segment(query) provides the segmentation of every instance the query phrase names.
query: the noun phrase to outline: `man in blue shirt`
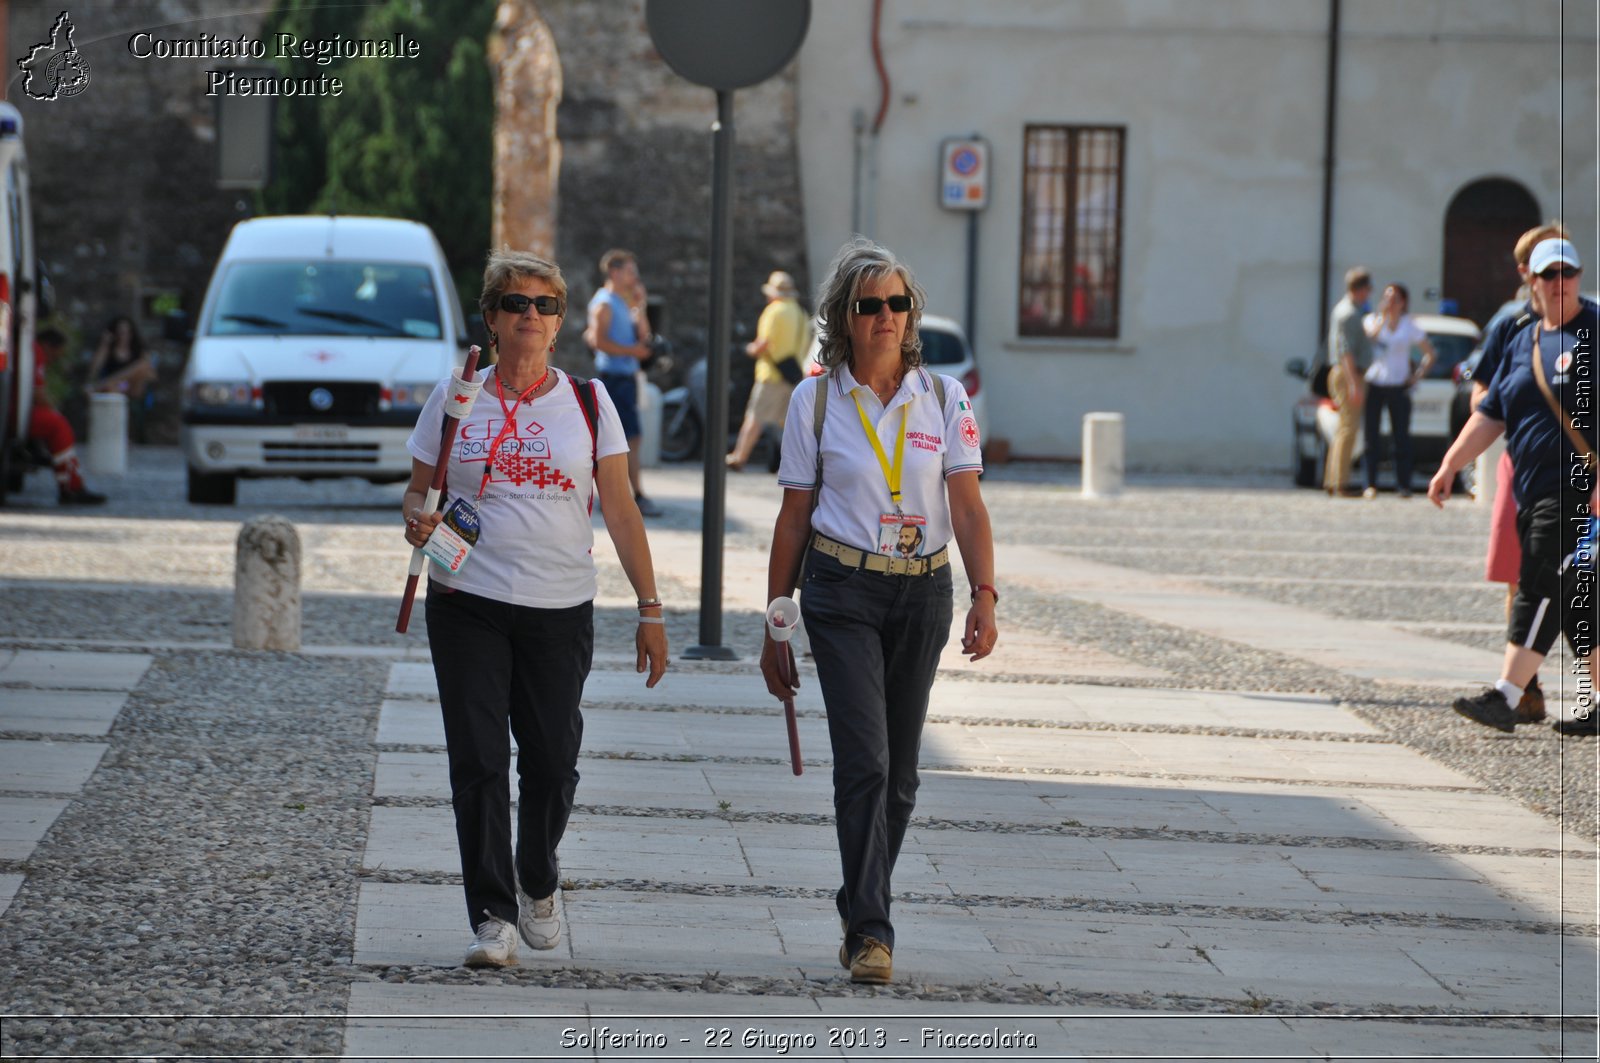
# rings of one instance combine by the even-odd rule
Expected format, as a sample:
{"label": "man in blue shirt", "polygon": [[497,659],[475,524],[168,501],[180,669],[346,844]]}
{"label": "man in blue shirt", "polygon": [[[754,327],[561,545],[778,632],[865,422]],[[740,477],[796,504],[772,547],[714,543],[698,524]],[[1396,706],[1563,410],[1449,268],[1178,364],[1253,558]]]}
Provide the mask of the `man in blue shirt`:
{"label": "man in blue shirt", "polygon": [[1594,345],[1600,319],[1594,306],[1579,299],[1581,262],[1574,246],[1565,239],[1545,239],[1534,248],[1529,266],[1540,317],[1515,335],[1483,401],[1451,447],[1429,486],[1429,498],[1442,507],[1456,474],[1504,431],[1515,472],[1513,488],[1518,506],[1517,529],[1523,555],[1518,589],[1511,614],[1501,679],[1475,697],[1456,699],[1454,711],[1479,723],[1510,733],[1518,720],[1512,707],[1561,632],[1584,667],[1570,719],[1557,721],[1555,729],[1562,734],[1600,734],[1600,714],[1594,711],[1595,572],[1593,559],[1573,556],[1592,513],[1596,440],[1596,363]]}
{"label": "man in blue shirt", "polygon": [[661,508],[642,493],[640,470],[641,426],[637,411],[637,373],[642,362],[651,354],[646,292],[639,275],[635,256],[627,250],[611,249],[600,258],[600,271],[607,280],[588,305],[588,321],[583,338],[595,354],[596,375],[608,392],[619,415],[629,447],[628,469],[630,482],[641,514],[647,517],[661,516]]}

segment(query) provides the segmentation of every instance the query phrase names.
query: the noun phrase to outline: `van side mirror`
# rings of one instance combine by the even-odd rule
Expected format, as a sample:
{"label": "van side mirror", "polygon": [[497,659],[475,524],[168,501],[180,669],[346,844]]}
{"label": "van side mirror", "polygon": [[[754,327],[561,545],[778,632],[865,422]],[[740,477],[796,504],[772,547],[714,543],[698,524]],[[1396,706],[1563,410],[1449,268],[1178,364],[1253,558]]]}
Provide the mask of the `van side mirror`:
{"label": "van side mirror", "polygon": [[1306,379],[1308,376],[1307,364],[1304,359],[1296,358],[1286,362],[1285,367],[1285,371],[1287,374],[1300,379]]}

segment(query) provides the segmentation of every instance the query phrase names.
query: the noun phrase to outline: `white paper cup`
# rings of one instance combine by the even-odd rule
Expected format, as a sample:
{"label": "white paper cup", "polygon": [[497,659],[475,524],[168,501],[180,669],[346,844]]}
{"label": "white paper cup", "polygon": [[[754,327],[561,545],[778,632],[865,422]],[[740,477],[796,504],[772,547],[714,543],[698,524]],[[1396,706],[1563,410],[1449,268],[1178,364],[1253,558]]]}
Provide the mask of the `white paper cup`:
{"label": "white paper cup", "polygon": [[800,619],[800,608],[797,602],[789,597],[780,597],[773,600],[767,608],[767,631],[776,642],[787,642],[792,638]]}

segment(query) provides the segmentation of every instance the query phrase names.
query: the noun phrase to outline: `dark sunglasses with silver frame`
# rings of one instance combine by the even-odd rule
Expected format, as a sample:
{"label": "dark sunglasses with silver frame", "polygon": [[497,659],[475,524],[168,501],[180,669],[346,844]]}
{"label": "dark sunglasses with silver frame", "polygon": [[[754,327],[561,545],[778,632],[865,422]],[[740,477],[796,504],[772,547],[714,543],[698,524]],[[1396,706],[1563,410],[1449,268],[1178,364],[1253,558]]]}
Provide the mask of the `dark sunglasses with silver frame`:
{"label": "dark sunglasses with silver frame", "polygon": [[1554,266],[1553,265],[1535,275],[1548,282],[1558,278],[1569,280],[1577,276],[1581,271],[1576,267],[1569,265]]}
{"label": "dark sunglasses with silver frame", "polygon": [[886,303],[891,312],[898,314],[909,312],[912,307],[912,299],[908,294],[890,295],[887,299],[876,297],[859,298],[850,304],[852,312],[860,316],[876,316]]}
{"label": "dark sunglasses with silver frame", "polygon": [[562,302],[558,297],[551,295],[526,296],[517,292],[500,295],[499,306],[502,311],[520,316],[525,313],[530,305],[542,316],[560,316],[564,310]]}

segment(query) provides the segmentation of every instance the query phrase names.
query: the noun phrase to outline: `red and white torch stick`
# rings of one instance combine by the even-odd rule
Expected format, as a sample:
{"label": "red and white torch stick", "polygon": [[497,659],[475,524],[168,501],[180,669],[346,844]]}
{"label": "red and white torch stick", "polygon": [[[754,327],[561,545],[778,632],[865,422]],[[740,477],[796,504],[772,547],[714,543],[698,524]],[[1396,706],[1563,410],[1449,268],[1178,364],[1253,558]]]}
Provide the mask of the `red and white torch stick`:
{"label": "red and white torch stick", "polygon": [[[423,514],[437,511],[446,476],[449,458],[461,418],[469,413],[481,385],[474,378],[481,349],[474,344],[470,349],[459,377],[453,375],[444,408],[441,445],[431,484],[422,509]],[[397,633],[406,633],[421,573],[426,563],[426,558],[421,548],[414,548],[409,566],[407,580],[396,626]]]}

